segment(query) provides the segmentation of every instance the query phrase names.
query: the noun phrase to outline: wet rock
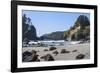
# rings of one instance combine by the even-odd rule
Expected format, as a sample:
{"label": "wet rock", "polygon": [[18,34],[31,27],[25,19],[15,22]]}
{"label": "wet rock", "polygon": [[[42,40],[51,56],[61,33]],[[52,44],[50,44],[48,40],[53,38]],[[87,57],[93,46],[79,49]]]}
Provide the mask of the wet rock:
{"label": "wet rock", "polygon": [[41,57],[41,59],[44,59],[46,61],[54,61],[54,59],[52,55],[48,54],[46,55]]}
{"label": "wet rock", "polygon": [[50,51],[58,49],[55,47],[50,47],[49,49]]}
{"label": "wet rock", "polygon": [[83,54],[78,54],[76,57],[77,61],[79,59],[84,59],[85,57],[85,55]]}
{"label": "wet rock", "polygon": [[70,51],[66,51],[66,49],[62,49],[61,52],[62,53],[70,53]]}
{"label": "wet rock", "polygon": [[52,53],[56,55],[60,53],[56,50],[57,51],[55,51]]}

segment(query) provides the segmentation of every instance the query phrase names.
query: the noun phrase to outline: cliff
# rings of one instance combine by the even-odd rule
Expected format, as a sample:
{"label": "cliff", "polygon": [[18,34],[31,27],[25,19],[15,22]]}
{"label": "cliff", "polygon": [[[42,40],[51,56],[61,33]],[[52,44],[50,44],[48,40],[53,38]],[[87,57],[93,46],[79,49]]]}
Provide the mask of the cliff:
{"label": "cliff", "polygon": [[22,17],[22,41],[24,42],[32,40],[36,40],[37,39],[36,30],[34,26],[33,26],[30,18],[26,17],[25,13]]}
{"label": "cliff", "polygon": [[85,15],[80,15],[76,21],[73,27],[72,27],[64,33],[64,37],[65,39],[70,41],[71,40],[89,40],[90,38],[90,22],[88,18],[89,17],[83,16]]}

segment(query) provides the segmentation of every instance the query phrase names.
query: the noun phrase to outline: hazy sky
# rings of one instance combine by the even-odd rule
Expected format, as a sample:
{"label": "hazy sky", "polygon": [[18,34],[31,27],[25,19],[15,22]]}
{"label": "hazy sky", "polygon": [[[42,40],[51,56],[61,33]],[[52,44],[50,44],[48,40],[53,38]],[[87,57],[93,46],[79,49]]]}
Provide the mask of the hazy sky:
{"label": "hazy sky", "polygon": [[67,12],[51,12],[37,11],[31,11],[23,10],[22,13],[25,14],[26,14],[26,16],[30,18],[32,23],[36,29],[37,33],[37,36],[40,36],[44,34],[53,32],[58,31],[63,31],[67,30],[72,26],[73,26],[75,22],[80,15],[84,15],[88,17],[90,21],[90,14],[88,13],[77,13],[73,12],[75,13]]}

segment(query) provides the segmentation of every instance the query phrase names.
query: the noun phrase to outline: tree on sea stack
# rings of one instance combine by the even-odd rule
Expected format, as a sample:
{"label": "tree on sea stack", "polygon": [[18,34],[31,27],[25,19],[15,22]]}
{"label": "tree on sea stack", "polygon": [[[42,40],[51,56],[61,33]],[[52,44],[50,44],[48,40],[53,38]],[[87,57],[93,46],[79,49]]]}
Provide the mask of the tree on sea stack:
{"label": "tree on sea stack", "polygon": [[37,39],[36,30],[34,26],[35,25],[32,25],[31,19],[28,17],[26,17],[26,14],[23,14],[22,19],[22,41],[25,42],[24,40],[27,38],[29,40],[36,40]]}

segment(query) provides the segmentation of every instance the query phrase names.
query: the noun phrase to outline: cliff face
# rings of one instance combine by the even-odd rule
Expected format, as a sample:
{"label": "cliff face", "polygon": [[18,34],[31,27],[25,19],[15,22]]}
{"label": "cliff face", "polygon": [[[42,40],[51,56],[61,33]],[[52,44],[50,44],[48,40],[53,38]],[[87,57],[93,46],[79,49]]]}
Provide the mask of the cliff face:
{"label": "cliff face", "polygon": [[72,27],[64,33],[64,35],[65,39],[70,41],[71,40],[89,40],[90,36],[90,23],[89,19],[85,16],[84,15],[80,15],[76,21],[73,27]]}
{"label": "cliff face", "polygon": [[23,15],[22,20],[22,41],[24,42],[32,40],[36,40],[37,39],[36,30],[34,26],[32,24],[31,19],[26,17],[26,15]]}

